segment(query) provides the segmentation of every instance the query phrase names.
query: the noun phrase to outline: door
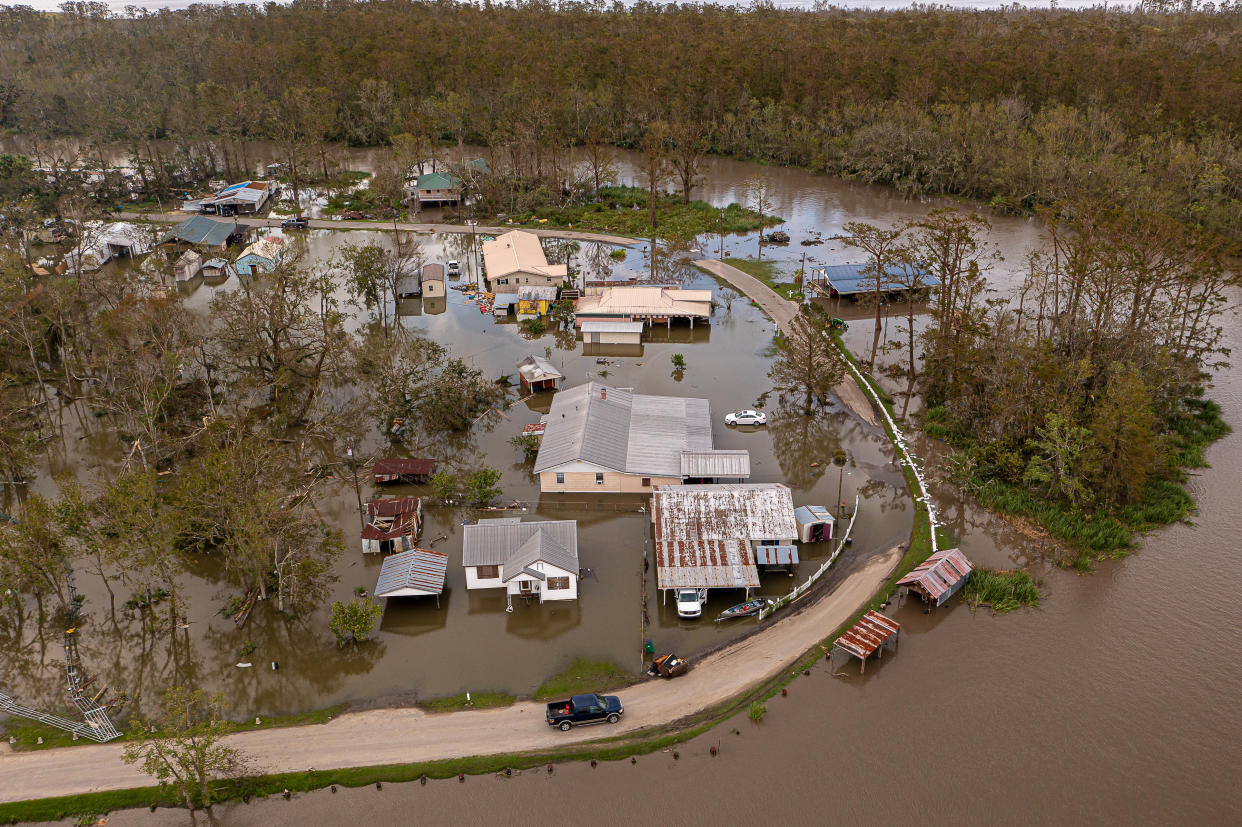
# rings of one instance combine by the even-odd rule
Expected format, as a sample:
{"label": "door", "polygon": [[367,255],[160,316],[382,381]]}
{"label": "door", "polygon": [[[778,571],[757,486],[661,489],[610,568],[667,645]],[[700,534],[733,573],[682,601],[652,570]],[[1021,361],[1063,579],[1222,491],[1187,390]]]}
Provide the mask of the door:
{"label": "door", "polygon": [[532,593],[533,589],[533,582],[528,580],[519,581],[519,591],[521,594],[528,595]]}

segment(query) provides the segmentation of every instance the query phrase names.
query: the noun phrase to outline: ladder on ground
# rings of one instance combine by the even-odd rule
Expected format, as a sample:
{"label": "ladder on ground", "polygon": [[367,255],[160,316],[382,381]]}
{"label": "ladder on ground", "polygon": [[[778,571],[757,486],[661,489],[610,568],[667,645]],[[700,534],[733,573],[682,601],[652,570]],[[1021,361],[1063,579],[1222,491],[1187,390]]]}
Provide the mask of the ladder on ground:
{"label": "ladder on ground", "polygon": [[100,742],[106,742],[119,737],[120,733],[116,731],[105,714],[87,715],[85,723],[41,712],[19,704],[16,699],[4,693],[0,693],[0,710],[8,714],[37,721],[68,732]]}

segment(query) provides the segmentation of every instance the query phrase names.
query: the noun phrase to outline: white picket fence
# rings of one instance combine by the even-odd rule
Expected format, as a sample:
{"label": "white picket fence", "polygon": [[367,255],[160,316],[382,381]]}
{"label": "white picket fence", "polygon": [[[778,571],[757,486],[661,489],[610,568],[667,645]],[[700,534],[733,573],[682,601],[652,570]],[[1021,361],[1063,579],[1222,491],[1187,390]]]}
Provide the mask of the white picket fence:
{"label": "white picket fence", "polygon": [[844,535],[842,535],[834,552],[822,565],[801,584],[797,586],[788,594],[770,603],[760,611],[758,617],[760,621],[771,615],[777,610],[786,606],[808,591],[811,587],[828,569],[837,558],[846,545],[851,533],[858,514],[859,497],[856,495],[853,513]]}

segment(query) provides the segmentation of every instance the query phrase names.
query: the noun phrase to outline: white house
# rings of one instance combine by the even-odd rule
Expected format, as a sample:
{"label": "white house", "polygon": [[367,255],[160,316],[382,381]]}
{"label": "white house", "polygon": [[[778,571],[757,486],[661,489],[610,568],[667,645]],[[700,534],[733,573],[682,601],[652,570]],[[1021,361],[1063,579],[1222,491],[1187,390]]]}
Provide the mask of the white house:
{"label": "white house", "polygon": [[463,528],[463,565],[465,569],[467,589],[504,589],[511,609],[513,597],[538,598],[539,602],[577,599],[579,569],[575,520],[523,522],[518,518],[484,519]]}
{"label": "white house", "polygon": [[565,264],[549,265],[538,237],[528,232],[514,230],[503,234],[493,240],[483,244],[482,249],[487,280],[490,291],[497,293],[517,293],[520,287],[531,285],[551,287],[558,287],[567,278],[567,268]]}

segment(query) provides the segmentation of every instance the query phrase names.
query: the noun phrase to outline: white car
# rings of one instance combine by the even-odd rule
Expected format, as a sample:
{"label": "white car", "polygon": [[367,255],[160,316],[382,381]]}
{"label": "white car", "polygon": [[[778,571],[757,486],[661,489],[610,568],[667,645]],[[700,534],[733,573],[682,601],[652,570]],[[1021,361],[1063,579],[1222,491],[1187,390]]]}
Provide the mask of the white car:
{"label": "white car", "polygon": [[705,602],[705,595],[694,589],[681,589],[676,592],[676,604],[678,616],[684,618],[697,618],[701,616],[703,603]]}
{"label": "white car", "polygon": [[460,263],[456,260],[450,260],[447,264],[447,275],[454,276],[460,275]]}
{"label": "white car", "polygon": [[766,425],[767,421],[767,417],[765,413],[753,410],[739,410],[726,415],[724,420],[727,425]]}

